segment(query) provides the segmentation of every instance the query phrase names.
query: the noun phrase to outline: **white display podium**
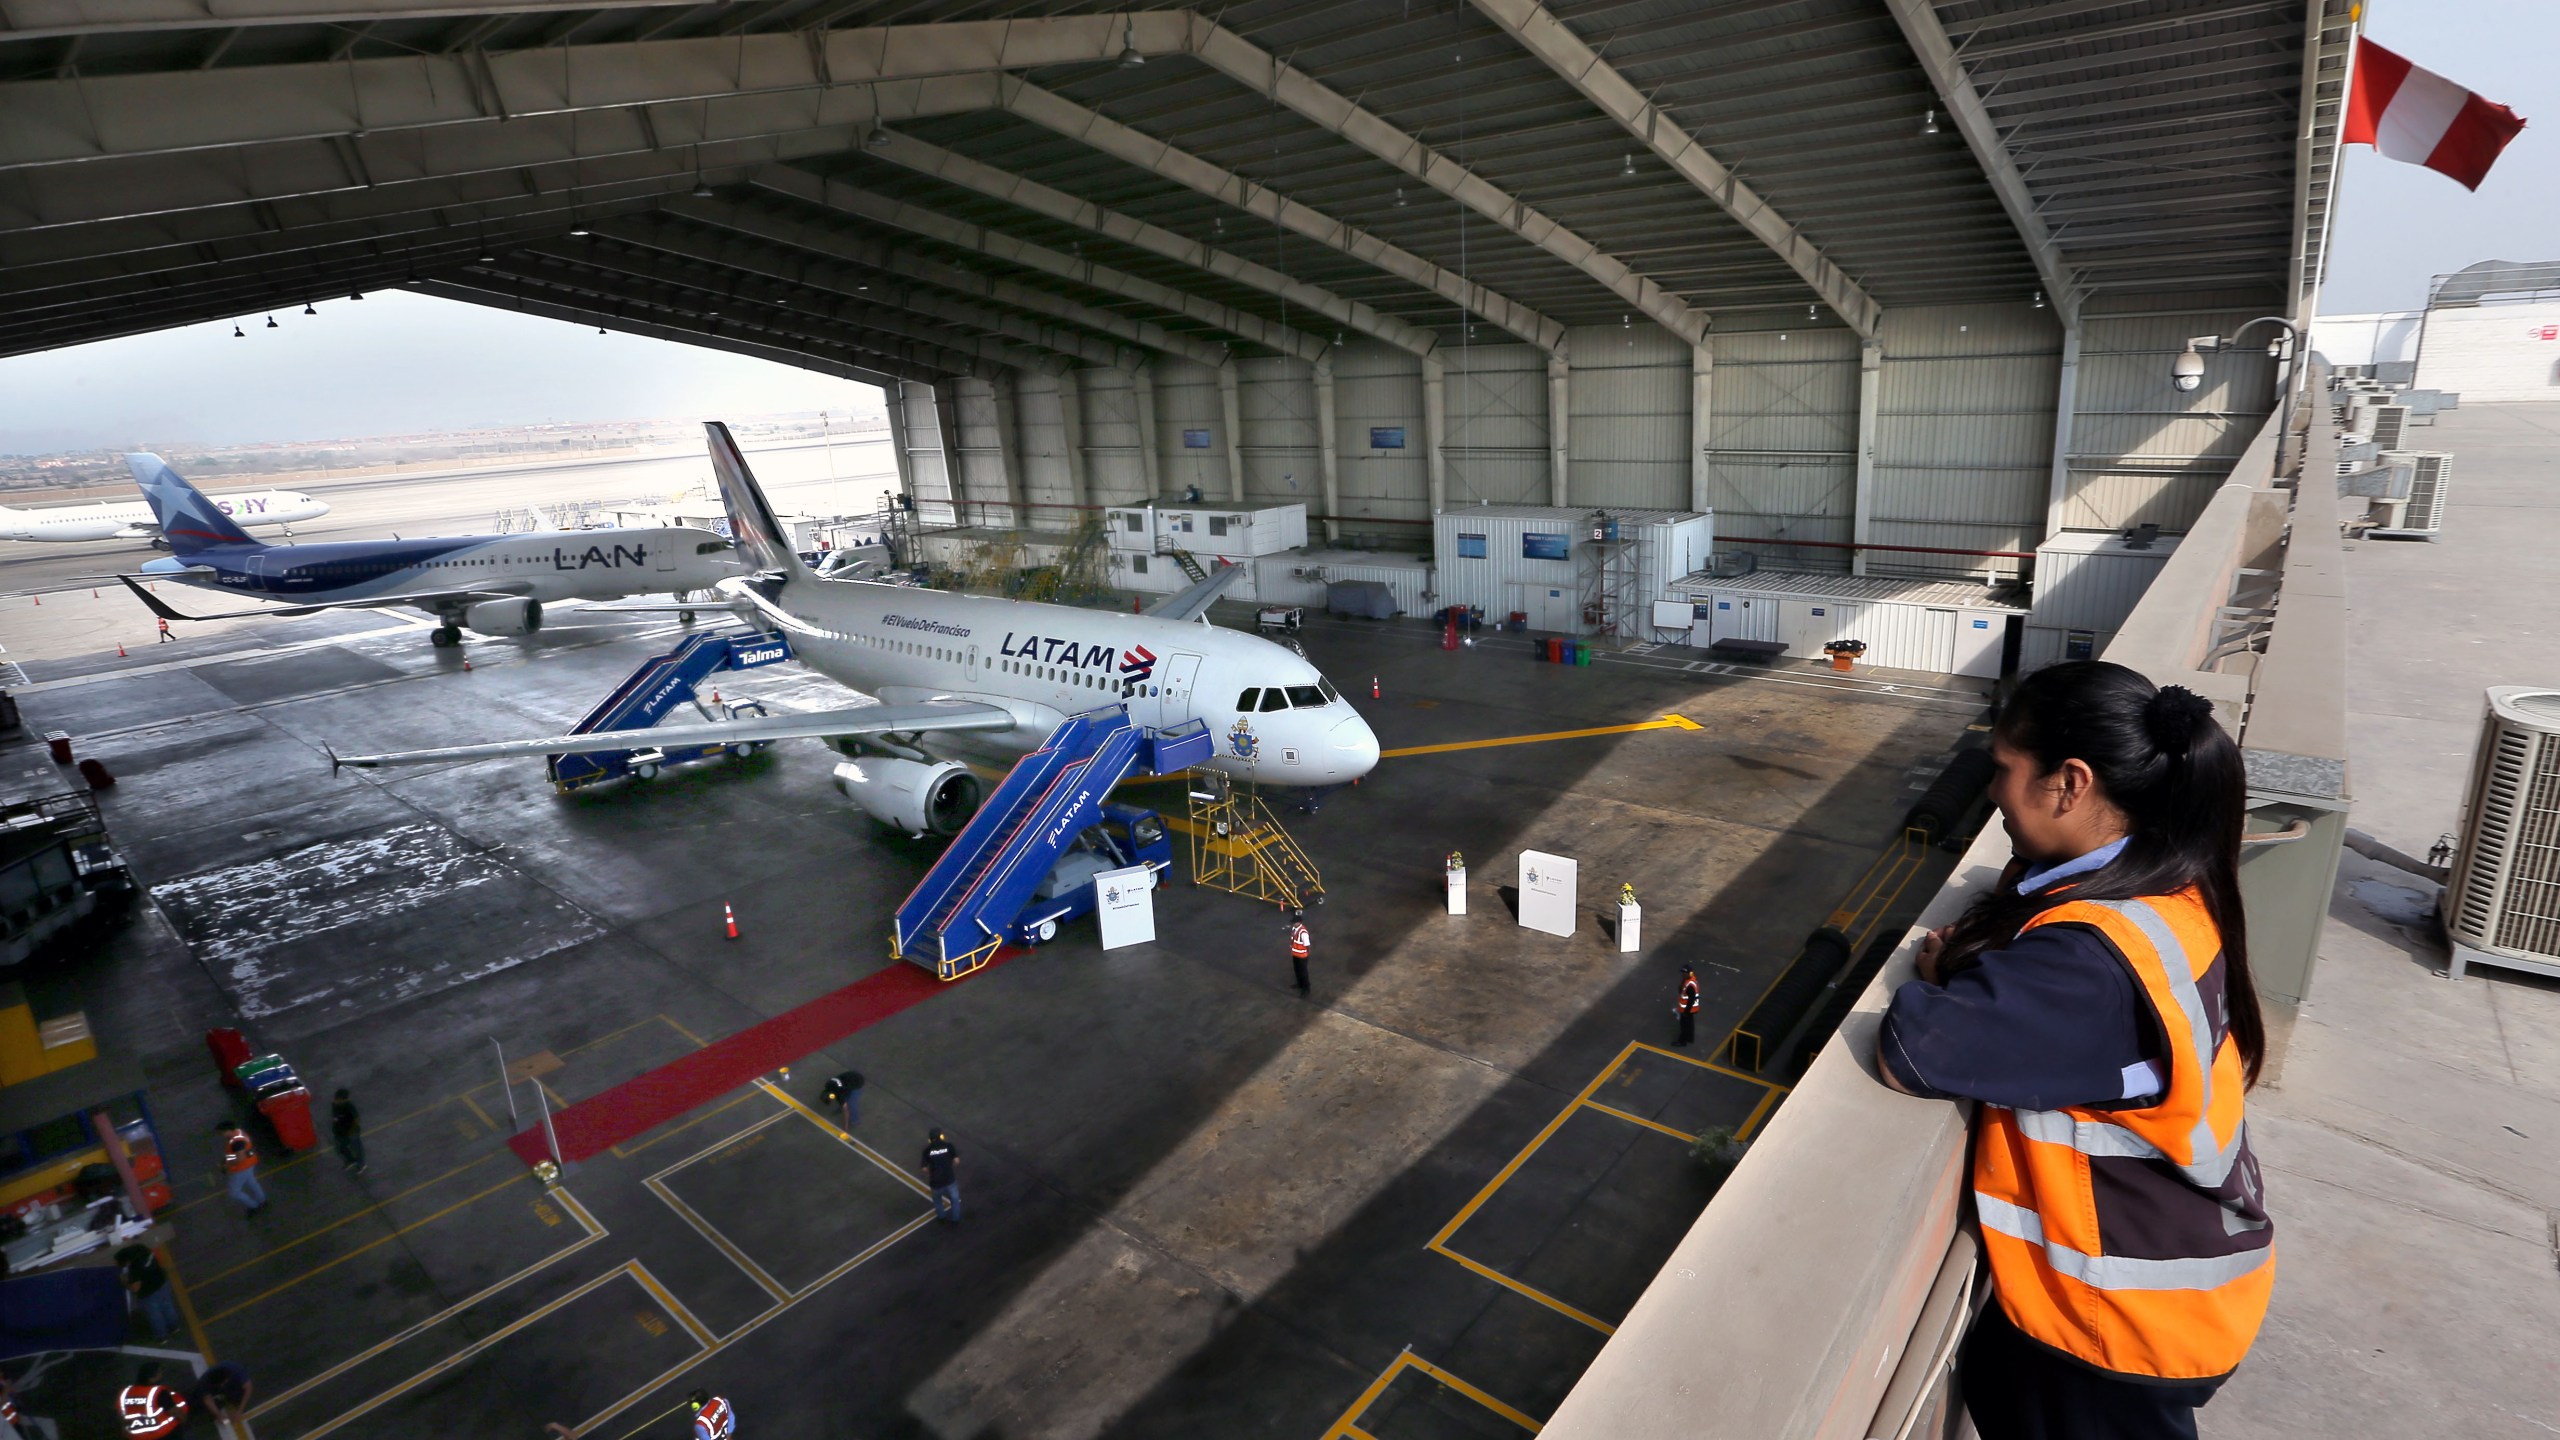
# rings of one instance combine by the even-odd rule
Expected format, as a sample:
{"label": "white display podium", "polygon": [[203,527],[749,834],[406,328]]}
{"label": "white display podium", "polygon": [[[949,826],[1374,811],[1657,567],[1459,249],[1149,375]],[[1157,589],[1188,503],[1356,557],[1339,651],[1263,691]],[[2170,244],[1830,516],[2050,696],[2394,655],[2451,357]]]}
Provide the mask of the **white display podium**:
{"label": "white display podium", "polygon": [[1618,950],[1622,953],[1634,953],[1640,948],[1641,905],[1633,902],[1623,902],[1618,907],[1618,924],[1617,928]]}
{"label": "white display podium", "polygon": [[1467,872],[1464,866],[1447,870],[1446,893],[1447,914],[1461,916],[1466,914],[1466,882]]}
{"label": "white display podium", "polygon": [[1519,863],[1519,925],[1566,938],[1575,933],[1578,889],[1578,865],[1575,860],[1551,853],[1523,850]]}
{"label": "white display podium", "polygon": [[1152,896],[1155,885],[1154,867],[1143,865],[1102,872],[1094,877],[1102,949],[1109,950],[1150,942],[1156,938],[1152,910]]}

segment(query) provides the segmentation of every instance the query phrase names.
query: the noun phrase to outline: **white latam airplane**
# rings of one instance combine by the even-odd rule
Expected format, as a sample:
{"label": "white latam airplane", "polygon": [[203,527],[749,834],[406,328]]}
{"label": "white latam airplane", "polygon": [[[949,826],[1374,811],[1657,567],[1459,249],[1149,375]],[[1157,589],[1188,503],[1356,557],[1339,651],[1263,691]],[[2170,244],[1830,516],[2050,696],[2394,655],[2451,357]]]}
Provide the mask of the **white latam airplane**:
{"label": "white latam airplane", "polygon": [[1143,616],[814,576],[793,553],[724,425],[707,424],[710,450],[740,558],[755,574],[720,582],[729,609],[752,624],[786,631],[803,663],[880,703],[836,710],[333,758],[337,765],[365,767],[794,738],[823,738],[853,759],[836,767],[837,788],[881,822],[910,833],[956,834],[983,798],[978,778],[955,754],[1010,760],[1039,747],[1069,715],[1120,705],[1140,725],[1161,729],[1201,720],[1217,735],[1218,754],[1206,767],[1283,787],[1322,787],[1350,783],[1373,769],[1381,751],[1371,728],[1303,656],[1257,635],[1210,626],[1204,612],[1238,572],[1225,569]]}
{"label": "white latam airplane", "polygon": [[[0,540],[47,542],[75,542],[114,539],[161,539],[163,532],[157,516],[147,500],[32,508],[0,507]],[[293,524],[310,521],[329,513],[328,504],[301,492],[267,490],[205,497],[221,514],[245,529],[280,527],[289,535]]]}

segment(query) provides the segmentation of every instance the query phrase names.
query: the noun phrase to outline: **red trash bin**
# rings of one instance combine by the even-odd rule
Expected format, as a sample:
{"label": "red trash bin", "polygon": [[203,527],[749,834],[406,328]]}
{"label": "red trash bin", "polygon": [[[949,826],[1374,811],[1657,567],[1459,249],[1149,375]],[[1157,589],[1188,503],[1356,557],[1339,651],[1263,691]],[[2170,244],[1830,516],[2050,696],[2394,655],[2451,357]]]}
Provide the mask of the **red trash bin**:
{"label": "red trash bin", "polygon": [[310,1106],[310,1094],[307,1088],[297,1087],[273,1095],[259,1102],[257,1107],[272,1125],[283,1148],[290,1152],[308,1151],[319,1144]]}
{"label": "red trash bin", "polygon": [[251,1058],[255,1053],[243,1034],[238,1029],[216,1028],[205,1032],[205,1039],[223,1084],[236,1090],[243,1087],[237,1073],[237,1067]]}
{"label": "red trash bin", "polygon": [[67,765],[74,762],[73,737],[67,731],[55,730],[46,732],[44,738],[51,759],[54,763]]}

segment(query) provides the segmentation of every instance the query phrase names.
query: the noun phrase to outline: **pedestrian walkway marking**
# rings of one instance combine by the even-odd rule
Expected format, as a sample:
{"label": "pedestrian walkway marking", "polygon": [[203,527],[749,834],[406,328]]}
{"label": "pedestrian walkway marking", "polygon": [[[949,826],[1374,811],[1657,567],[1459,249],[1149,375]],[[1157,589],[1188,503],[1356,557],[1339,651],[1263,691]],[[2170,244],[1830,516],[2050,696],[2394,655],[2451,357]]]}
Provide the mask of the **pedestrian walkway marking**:
{"label": "pedestrian walkway marking", "polygon": [[419,1220],[395,1229],[376,1239],[316,1266],[206,1318],[205,1323],[209,1325],[250,1308],[393,1240],[463,1209],[496,1192],[529,1177],[530,1171],[513,1174],[491,1186]]}
{"label": "pedestrian walkway marking", "polygon": [[1757,1129],[1787,1087],[1719,1064],[1639,1041],[1631,1041],[1427,1242],[1425,1248],[1525,1297],[1605,1334],[1615,1334],[1613,1325],[1451,1248],[1450,1241],[1476,1212],[1534,1156],[1576,1112],[1587,1108],[1685,1141],[1695,1139],[1691,1134],[1595,1100],[1597,1093],[1639,1052],[1656,1055],[1760,1087],[1764,1093],[1735,1131],[1736,1140],[1746,1139]]}
{"label": "pedestrian walkway marking", "polygon": [[608,1237],[609,1232],[564,1186],[550,1191],[586,1232],[583,1238],[439,1311],[310,1378],[264,1400],[249,1412],[250,1418],[256,1419],[432,1328],[497,1295],[542,1270]]}
{"label": "pedestrian walkway marking", "polygon": [[278,1244],[256,1256],[230,1268],[199,1279],[195,1284],[200,1288],[209,1287],[226,1278],[265,1263],[284,1253],[428,1188],[502,1155],[504,1151],[491,1151],[474,1159],[296,1237]]}
{"label": "pedestrian walkway marking", "polygon": [[1508,737],[1502,737],[1389,749],[1380,752],[1381,759],[1539,743],[1667,729],[1697,731],[1705,727],[1682,716],[1674,714],[1646,722]]}
{"label": "pedestrian walkway marking", "polygon": [[1322,1440],[1376,1440],[1358,1423],[1401,1374],[1409,1370],[1419,1372],[1530,1433],[1541,1433],[1541,1423],[1469,1382],[1416,1355],[1407,1346],[1323,1435]]}

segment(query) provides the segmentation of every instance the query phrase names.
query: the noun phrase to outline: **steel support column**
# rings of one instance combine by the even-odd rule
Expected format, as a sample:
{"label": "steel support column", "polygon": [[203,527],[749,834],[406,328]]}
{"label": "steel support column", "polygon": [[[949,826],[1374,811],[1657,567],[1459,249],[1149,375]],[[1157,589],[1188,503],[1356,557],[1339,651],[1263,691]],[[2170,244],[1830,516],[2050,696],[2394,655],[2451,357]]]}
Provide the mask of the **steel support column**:
{"label": "steel support column", "polygon": [[1447,505],[1447,484],[1445,443],[1446,421],[1445,388],[1445,365],[1436,355],[1426,354],[1420,357],[1423,386],[1424,422],[1429,511],[1436,518]]}
{"label": "steel support column", "polygon": [[1241,436],[1240,380],[1236,365],[1231,360],[1217,369],[1225,434],[1225,446],[1229,477],[1229,499],[1241,505],[1246,495]]}
{"label": "steel support column", "polygon": [[1085,449],[1085,435],[1080,371],[1070,367],[1055,378],[1061,416],[1065,457],[1069,477],[1070,501],[1080,512],[1092,502]]}
{"label": "steel support column", "polygon": [[1160,454],[1154,367],[1150,366],[1137,371],[1133,378],[1133,389],[1139,434],[1139,447],[1147,499],[1150,504],[1163,495],[1164,489],[1161,473],[1162,461]]}
{"label": "steel support column", "polygon": [[1013,529],[1029,529],[1029,490],[1025,464],[1026,448],[1022,442],[1021,370],[1008,369],[988,384],[991,423],[995,434],[996,458],[1002,470],[1002,487],[1009,516],[1007,524]]}
{"label": "steel support column", "polygon": [[[1853,509],[1853,541],[1861,547],[1872,542],[1880,372],[1883,353],[1881,345],[1870,340],[1861,344]],[[1852,574],[1867,574],[1867,550],[1860,548],[1852,552]]]}
{"label": "steel support column", "polygon": [[2070,500],[2071,475],[2070,458],[2075,429],[2077,372],[2081,356],[2082,328],[2075,320],[2064,325],[2050,472],[2046,534],[2048,540],[2064,529],[2064,516]]}
{"label": "steel support column", "polygon": [[1713,357],[1710,347],[1703,342],[1692,346],[1692,429],[1690,445],[1690,510],[1703,513],[1711,509],[1709,453],[1712,442]]}
{"label": "steel support column", "polygon": [[1548,394],[1548,443],[1550,455],[1550,506],[1562,507],[1569,504],[1569,425],[1571,388],[1569,356],[1553,353],[1547,360]]}
{"label": "steel support column", "polygon": [[1324,539],[1329,545],[1339,540],[1340,486],[1340,466],[1337,406],[1332,362],[1329,355],[1315,361],[1313,367],[1319,437],[1319,453]]}

